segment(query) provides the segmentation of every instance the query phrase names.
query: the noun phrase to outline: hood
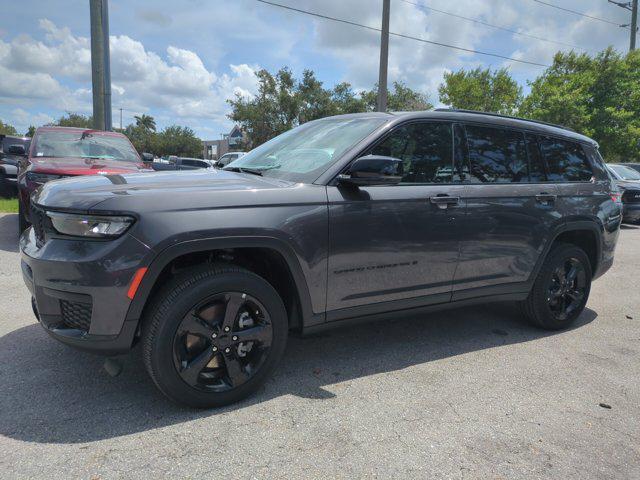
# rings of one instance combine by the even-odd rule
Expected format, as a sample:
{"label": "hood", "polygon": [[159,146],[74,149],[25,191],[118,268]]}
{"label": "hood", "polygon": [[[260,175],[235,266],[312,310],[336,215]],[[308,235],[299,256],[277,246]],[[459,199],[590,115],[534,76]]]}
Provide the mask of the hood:
{"label": "hood", "polygon": [[78,157],[66,157],[62,158],[48,157],[31,157],[30,160],[31,165],[29,170],[40,173],[46,173],[62,175],[88,175],[95,174],[135,172],[149,169],[141,162],[135,162],[107,159],[94,159]]}
{"label": "hood", "polygon": [[[148,173],[95,175],[72,178],[48,182],[35,192],[32,199],[36,204],[55,209],[63,209],[105,211],[139,211],[203,209],[230,206],[244,206],[269,202],[282,202],[287,195],[282,193],[297,184],[277,179],[214,169],[203,169],[191,171],[171,171]],[[273,199],[267,201],[265,195]]]}

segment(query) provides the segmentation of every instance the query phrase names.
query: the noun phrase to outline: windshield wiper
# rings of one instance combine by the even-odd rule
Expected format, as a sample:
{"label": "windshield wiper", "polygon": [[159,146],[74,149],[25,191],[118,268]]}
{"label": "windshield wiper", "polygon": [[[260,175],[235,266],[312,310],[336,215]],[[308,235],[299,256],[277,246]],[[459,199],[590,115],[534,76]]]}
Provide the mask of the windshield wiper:
{"label": "windshield wiper", "polygon": [[245,167],[231,166],[233,167],[227,167],[223,170],[230,171],[241,173],[246,173],[255,175],[259,176],[263,176],[262,171],[260,170],[247,168]]}

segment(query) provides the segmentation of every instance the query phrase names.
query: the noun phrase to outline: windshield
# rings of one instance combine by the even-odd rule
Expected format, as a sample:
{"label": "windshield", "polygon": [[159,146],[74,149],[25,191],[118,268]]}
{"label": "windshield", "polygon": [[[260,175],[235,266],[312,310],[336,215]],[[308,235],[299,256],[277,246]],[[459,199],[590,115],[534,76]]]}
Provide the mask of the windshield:
{"label": "windshield", "polygon": [[619,179],[624,180],[628,180],[635,181],[640,180],[640,173],[633,169],[632,168],[620,165],[610,165],[609,167],[616,175]]}
{"label": "windshield", "polygon": [[120,136],[104,135],[88,131],[83,132],[44,131],[36,135],[35,146],[33,155],[37,157],[51,157],[58,158],[73,157],[105,159],[135,162],[140,162],[138,154],[126,137]]}
{"label": "windshield", "polygon": [[310,122],[288,131],[258,147],[231,163],[226,169],[245,169],[259,172],[263,175],[303,183],[312,183],[333,163],[341,157],[346,151],[389,120],[383,117],[358,118],[338,117]]}

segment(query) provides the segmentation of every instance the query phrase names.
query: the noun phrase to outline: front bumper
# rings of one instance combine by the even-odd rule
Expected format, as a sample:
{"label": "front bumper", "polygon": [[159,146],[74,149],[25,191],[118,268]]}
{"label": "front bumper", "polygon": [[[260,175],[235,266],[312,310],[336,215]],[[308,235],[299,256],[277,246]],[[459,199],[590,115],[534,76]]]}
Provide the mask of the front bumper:
{"label": "front bumper", "polygon": [[34,311],[40,323],[50,335],[63,343],[85,350],[108,355],[114,355],[127,352],[132,347],[139,319],[126,319],[131,300],[126,296],[129,284],[135,273],[147,261],[150,249],[129,234],[111,241],[96,241],[52,238],[38,249],[32,227],[23,232],[20,242],[22,274],[26,285],[34,300]]}

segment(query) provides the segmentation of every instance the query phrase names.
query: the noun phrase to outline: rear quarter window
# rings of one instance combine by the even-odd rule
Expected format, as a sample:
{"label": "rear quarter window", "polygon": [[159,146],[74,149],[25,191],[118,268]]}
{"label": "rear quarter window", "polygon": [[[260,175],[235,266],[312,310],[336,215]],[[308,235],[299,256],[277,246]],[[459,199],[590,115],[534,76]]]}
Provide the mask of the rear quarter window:
{"label": "rear quarter window", "polygon": [[552,182],[587,182],[592,179],[593,173],[586,155],[582,147],[579,143],[550,137],[540,137],[539,141],[540,151],[547,164],[548,170],[548,180]]}

